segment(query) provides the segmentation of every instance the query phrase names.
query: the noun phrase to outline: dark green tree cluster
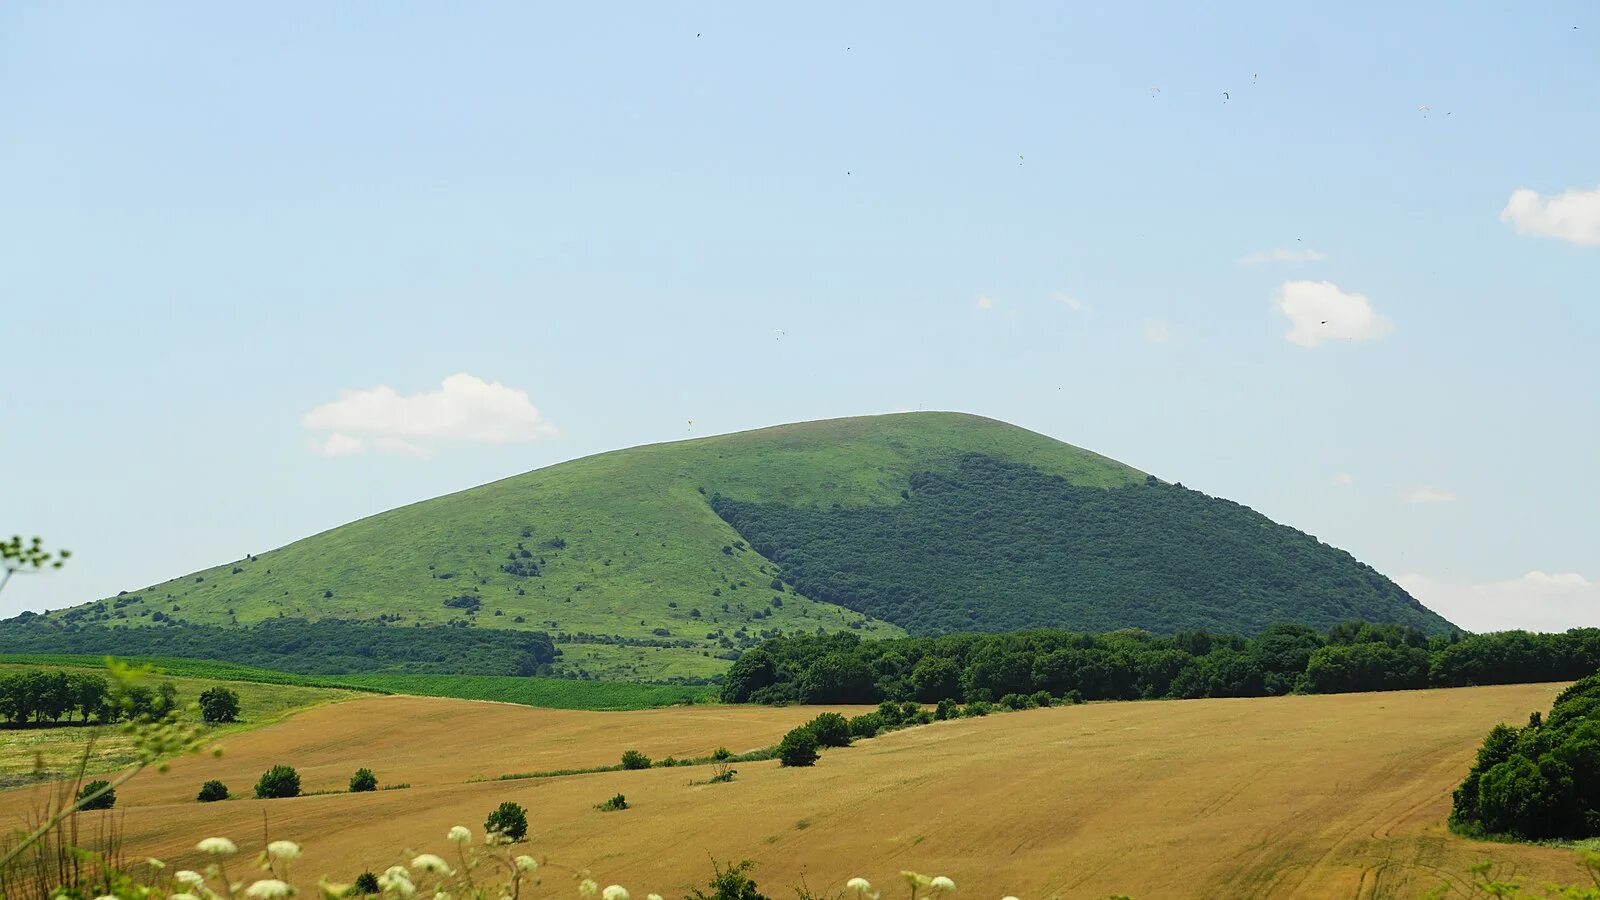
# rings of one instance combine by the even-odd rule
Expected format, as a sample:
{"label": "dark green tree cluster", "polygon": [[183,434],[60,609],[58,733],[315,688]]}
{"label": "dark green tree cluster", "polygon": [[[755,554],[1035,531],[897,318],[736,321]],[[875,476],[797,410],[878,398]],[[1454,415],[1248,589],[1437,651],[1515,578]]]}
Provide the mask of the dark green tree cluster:
{"label": "dark green tree cluster", "polygon": [[722,690],[723,701],[772,703],[999,702],[1016,709],[1060,698],[1068,701],[1257,696],[1387,690],[1468,684],[1574,679],[1600,668],[1600,629],[1577,629],[1559,634],[1427,635],[1415,628],[1352,622],[1321,632],[1302,625],[1274,624],[1252,638],[1188,630],[1165,638],[1134,630],[1097,634],[1044,630],[999,634],[971,634],[864,641],[853,633],[775,638],[742,655],[726,675]]}
{"label": "dark green tree cluster", "polygon": [[1451,824],[1459,830],[1478,835],[1507,835],[1524,839],[1581,838],[1600,836],[1600,675],[1593,675],[1575,683],[1560,694],[1547,718],[1534,713],[1526,728],[1498,725],[1489,732],[1466,779],[1454,793]]}
{"label": "dark green tree cluster", "polygon": [[240,704],[238,694],[229,688],[218,686],[203,691],[198,698],[202,719],[208,724],[222,724],[236,721],[240,712]]}
{"label": "dark green tree cluster", "polygon": [[0,652],[110,654],[121,656],[161,656],[228,661],[301,674],[359,673],[376,671],[530,676],[547,673],[557,656],[547,633],[493,629],[387,625],[370,621],[272,619],[244,628],[230,628],[169,622],[156,626],[130,628],[66,624],[38,616],[0,622]]}
{"label": "dark green tree cluster", "polygon": [[1158,481],[1112,489],[1079,487],[1026,466],[969,453],[949,473],[915,473],[903,501],[892,505],[824,508],[742,503],[715,495],[712,508],[742,534],[754,550],[781,565],[782,576],[803,594],[893,622],[916,635],[1051,627],[1098,631],[1135,627],[1163,634],[1194,628],[1252,634],[1275,622],[1296,621],[1324,629],[1350,619],[1391,622],[1442,634],[1450,625],[1375,570],[1316,538],[1276,523],[1242,505]]}
{"label": "dark green tree cluster", "polygon": [[0,717],[14,724],[62,723],[80,724],[112,722],[127,719],[154,719],[165,715],[176,707],[177,689],[168,681],[153,688],[141,684],[114,690],[105,678],[97,675],[52,669],[42,669],[9,673],[0,677]]}

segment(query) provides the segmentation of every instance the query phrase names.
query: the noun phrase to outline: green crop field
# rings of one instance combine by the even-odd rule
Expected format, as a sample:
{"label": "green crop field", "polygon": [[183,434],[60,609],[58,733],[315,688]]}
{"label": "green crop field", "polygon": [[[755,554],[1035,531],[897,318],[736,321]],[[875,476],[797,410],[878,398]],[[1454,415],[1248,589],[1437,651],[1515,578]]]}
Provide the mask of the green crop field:
{"label": "green crop field", "polygon": [[715,689],[710,687],[613,682],[596,682],[565,679],[460,675],[352,675],[338,677],[343,684],[392,693],[504,702],[547,708],[581,710],[635,710],[689,703],[715,702]]}

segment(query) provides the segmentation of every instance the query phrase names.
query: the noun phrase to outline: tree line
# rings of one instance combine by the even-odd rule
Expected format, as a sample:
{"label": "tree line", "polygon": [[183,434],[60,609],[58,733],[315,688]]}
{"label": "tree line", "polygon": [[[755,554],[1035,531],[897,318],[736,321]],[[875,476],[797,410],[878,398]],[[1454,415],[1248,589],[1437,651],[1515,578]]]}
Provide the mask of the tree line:
{"label": "tree line", "polygon": [[397,626],[374,621],[271,619],[239,629],[186,623],[131,627],[65,624],[40,616],[22,616],[0,623],[0,653],[63,653],[169,657],[219,660],[308,675],[378,672],[505,675],[529,676],[548,673],[558,654],[547,633],[520,630],[429,626]]}
{"label": "tree line", "polygon": [[114,688],[106,678],[93,674],[40,669],[16,672],[0,675],[0,718],[14,725],[68,722],[79,724],[114,722],[123,719],[160,718],[176,708],[177,690],[169,680],[154,687],[135,685]]}
{"label": "tree line", "polygon": [[1428,635],[1416,628],[1356,621],[1321,631],[1299,624],[1274,624],[1253,637],[1191,630],[1164,637],[1130,629],[1098,634],[1051,630],[864,641],[852,633],[774,638],[743,654],[726,675],[721,694],[725,702],[878,703],[884,701],[1006,701],[1007,697],[1043,693],[1075,700],[1242,697],[1572,680],[1600,670],[1600,629],[1588,628],[1553,634],[1518,632]]}

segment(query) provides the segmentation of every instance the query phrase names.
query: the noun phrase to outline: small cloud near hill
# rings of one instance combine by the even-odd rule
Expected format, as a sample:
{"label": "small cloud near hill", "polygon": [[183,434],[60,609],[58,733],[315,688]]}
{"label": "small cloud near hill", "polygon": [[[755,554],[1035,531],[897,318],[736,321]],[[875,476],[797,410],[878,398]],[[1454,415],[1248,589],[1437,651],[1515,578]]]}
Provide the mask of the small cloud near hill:
{"label": "small cloud near hill", "polygon": [[1324,342],[1355,342],[1377,339],[1387,334],[1391,326],[1389,320],[1376,312],[1366,295],[1346,292],[1329,281],[1285,281],[1280,287],[1274,303],[1289,321],[1291,328],[1284,334],[1287,340],[1301,347],[1314,348]]}
{"label": "small cloud near hill", "polygon": [[1515,629],[1543,631],[1562,631],[1575,627],[1594,626],[1600,604],[1600,582],[1578,573],[1548,573],[1536,570],[1514,579],[1478,583],[1437,578],[1415,573],[1401,575],[1394,580],[1425,605],[1464,629],[1479,632]]}
{"label": "small cloud near hill", "polygon": [[326,437],[312,439],[312,450],[325,457],[353,456],[369,450],[424,459],[433,452],[430,442],[493,443],[528,442],[556,436],[557,431],[532,404],[526,392],[460,372],[444,379],[438,390],[402,395],[387,385],[341,392],[340,398],[310,410],[302,417],[302,426],[312,432],[328,432]]}
{"label": "small cloud near hill", "polygon": [[1406,502],[1414,504],[1424,504],[1453,502],[1457,499],[1454,493],[1431,486],[1423,485],[1409,489],[1404,495]]}

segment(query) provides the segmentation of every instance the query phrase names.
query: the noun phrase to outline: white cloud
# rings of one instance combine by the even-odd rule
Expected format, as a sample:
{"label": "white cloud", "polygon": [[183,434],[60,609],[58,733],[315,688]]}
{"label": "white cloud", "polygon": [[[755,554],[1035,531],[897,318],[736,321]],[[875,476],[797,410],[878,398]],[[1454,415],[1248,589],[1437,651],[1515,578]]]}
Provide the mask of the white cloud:
{"label": "white cloud", "polygon": [[994,308],[994,302],[988,297],[980,294],[977,298],[976,305],[979,310],[990,310]]}
{"label": "white cloud", "polygon": [[1093,310],[1090,305],[1075,297],[1060,291],[1052,291],[1050,297],[1072,312],[1084,315],[1092,315]]}
{"label": "white cloud", "polygon": [[1272,262],[1314,262],[1326,260],[1326,256],[1320,252],[1312,249],[1295,249],[1275,248],[1269,251],[1259,251],[1250,253],[1237,259],[1236,264],[1242,266],[1254,266]]}
{"label": "white cloud", "polygon": [[1154,343],[1164,343],[1171,339],[1171,330],[1169,324],[1163,319],[1147,319],[1144,324],[1144,335],[1147,340]]}
{"label": "white cloud", "polygon": [[1354,485],[1356,480],[1354,476],[1348,473],[1341,472],[1332,476],[1331,483],[1336,486],[1343,487],[1348,487]]}
{"label": "white cloud", "polygon": [[358,455],[366,451],[367,446],[364,440],[341,433],[332,433],[324,440],[310,440],[310,447],[315,454],[330,458],[337,458]]}
{"label": "white cloud", "polygon": [[1390,320],[1374,311],[1366,295],[1346,293],[1331,282],[1300,280],[1284,282],[1280,287],[1275,302],[1280,311],[1289,319],[1291,326],[1285,336],[1290,342],[1302,347],[1313,348],[1325,341],[1363,341],[1381,337],[1390,330]]}
{"label": "white cloud", "polygon": [[1412,488],[1405,492],[1404,497],[1407,503],[1420,504],[1440,503],[1453,502],[1457,496],[1452,492],[1425,485]]}
{"label": "white cloud", "polygon": [[498,443],[527,442],[555,436],[557,431],[534,407],[526,392],[460,372],[444,379],[439,390],[402,396],[389,386],[341,392],[339,399],[310,410],[301,420],[307,430],[335,432],[319,445],[322,455],[351,455],[367,449],[363,437],[371,438],[373,450],[423,458],[431,453],[431,447],[416,440]]}
{"label": "white cloud", "polygon": [[1507,223],[1519,234],[1530,234],[1556,238],[1580,245],[1600,246],[1600,188],[1591,191],[1569,190],[1561,194],[1546,198],[1533,190],[1524,188],[1513,191],[1500,216],[1501,221]]}
{"label": "white cloud", "polygon": [[1550,573],[1531,571],[1521,577],[1504,581],[1475,583],[1446,580],[1413,573],[1402,575],[1394,579],[1421,602],[1463,628],[1478,632],[1514,629],[1561,631],[1569,628],[1594,625],[1600,612],[1600,583],[1577,573]]}

